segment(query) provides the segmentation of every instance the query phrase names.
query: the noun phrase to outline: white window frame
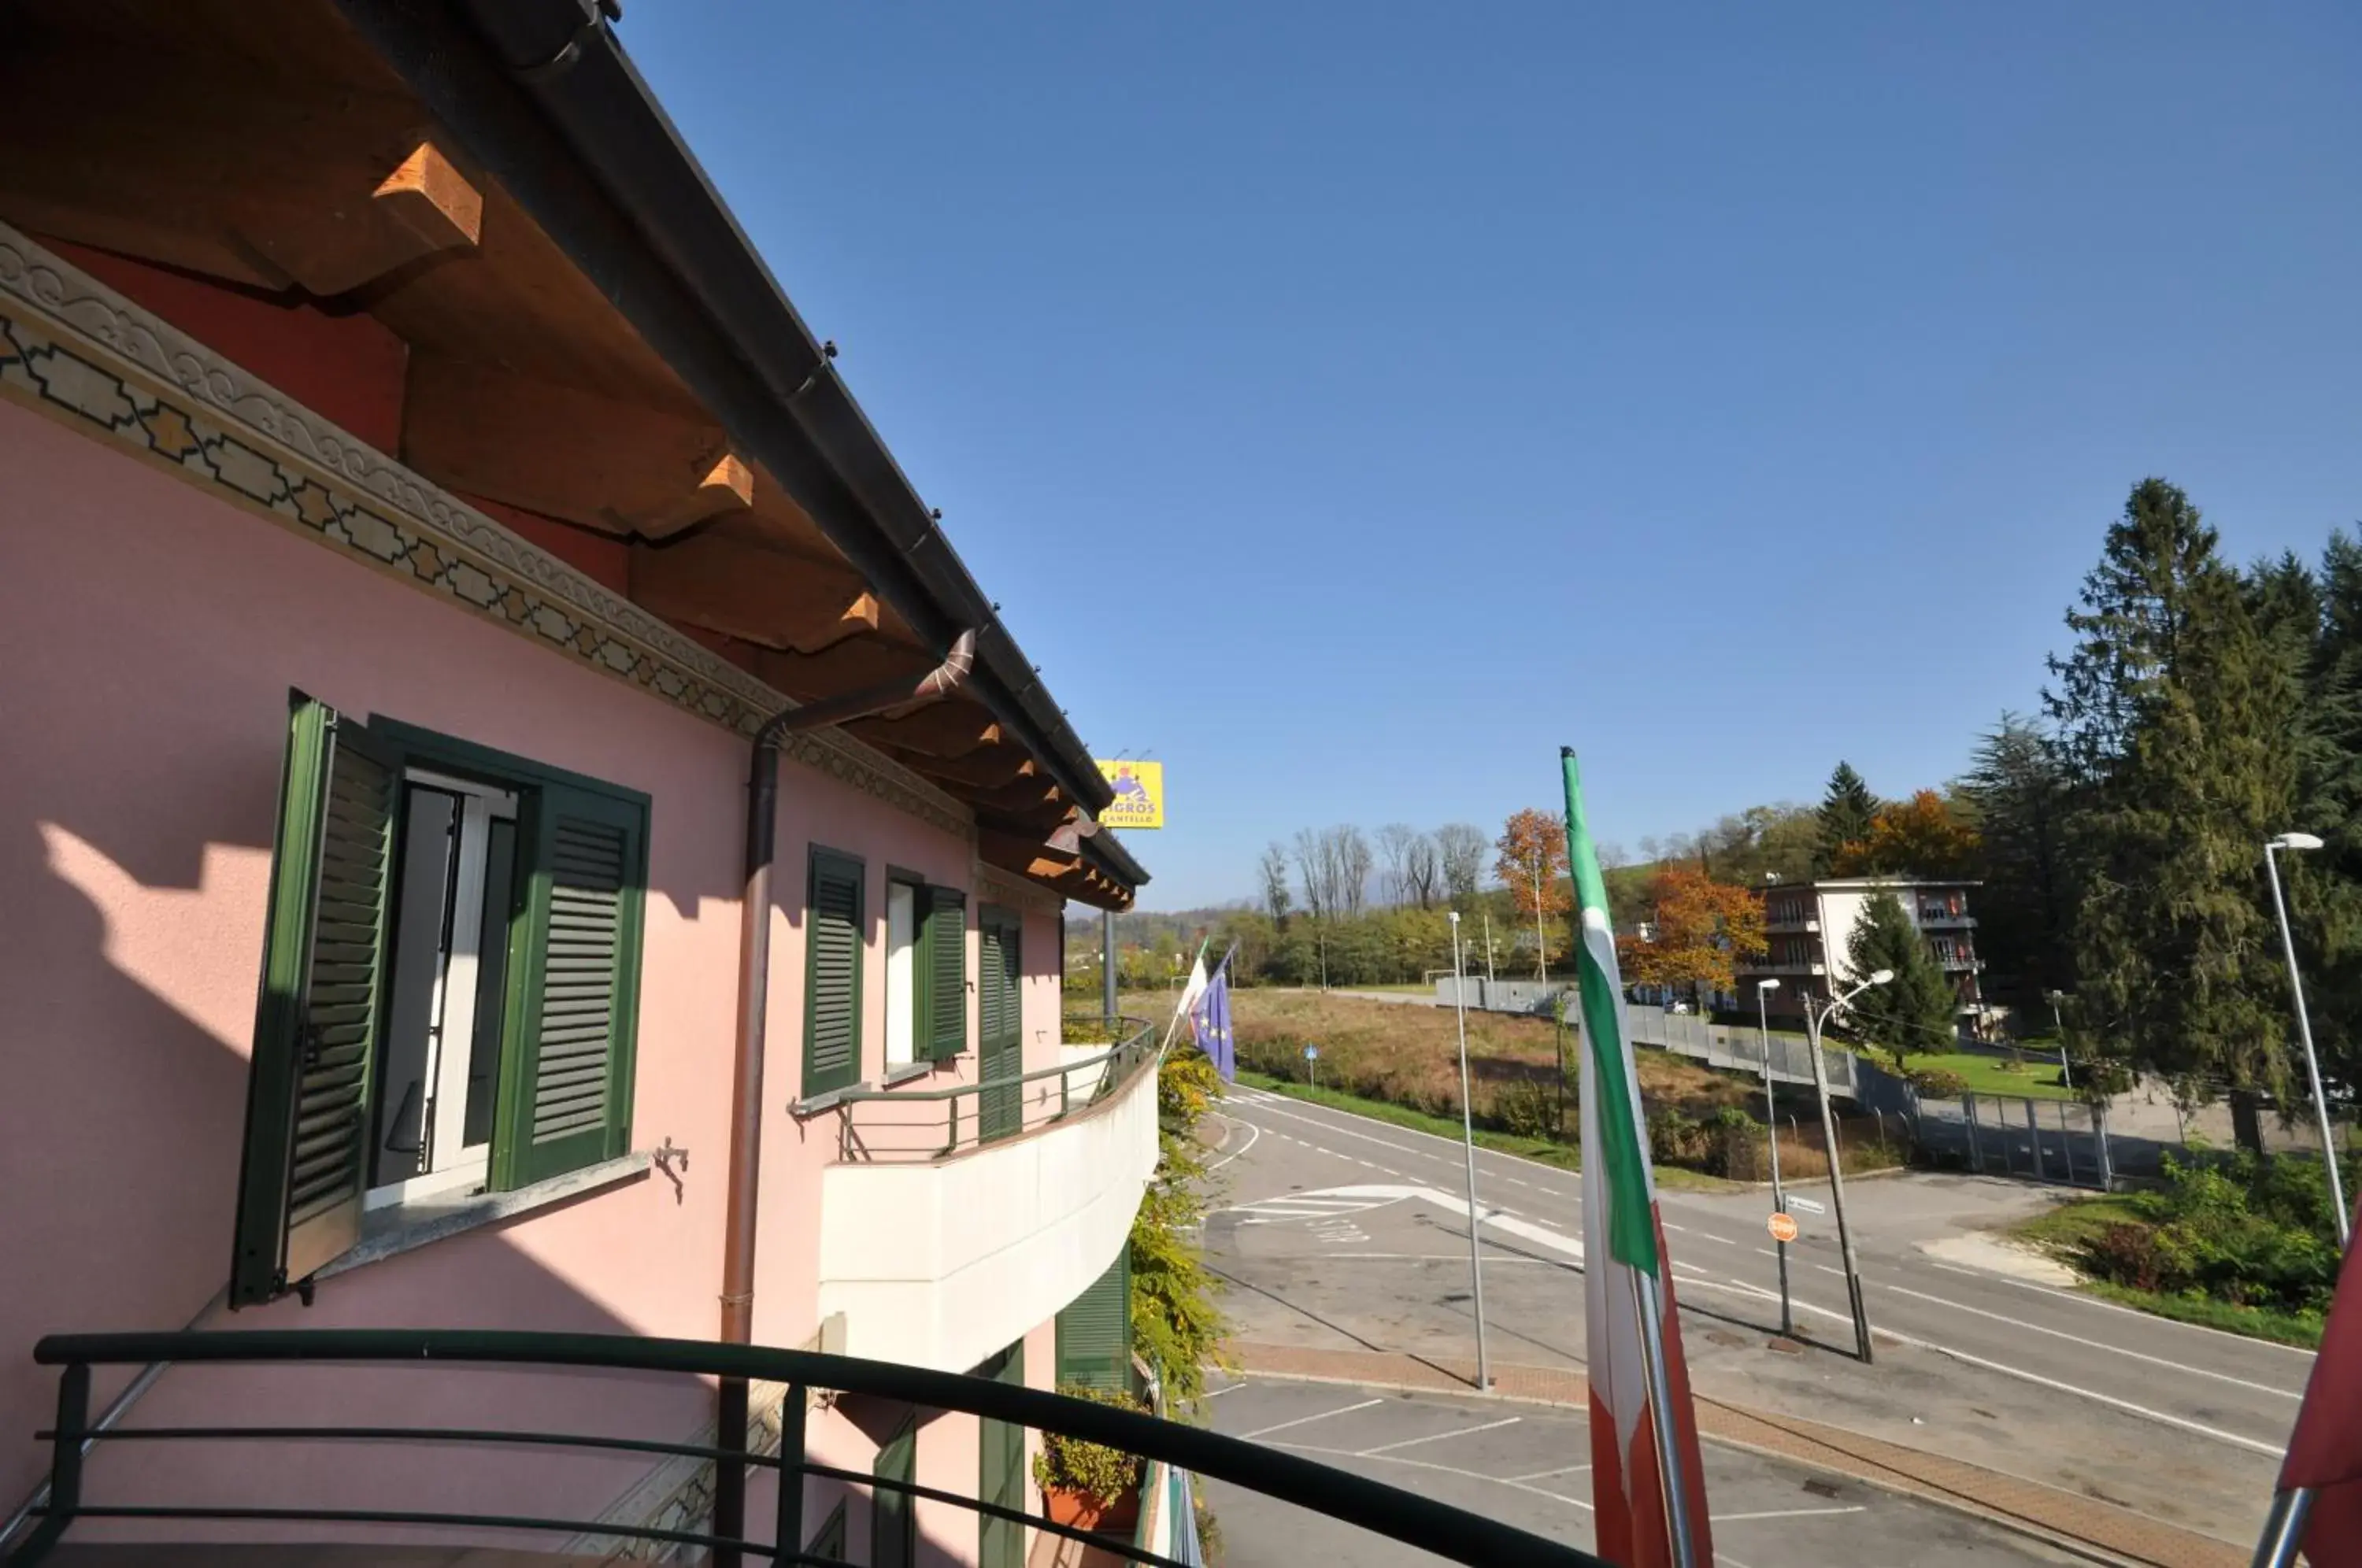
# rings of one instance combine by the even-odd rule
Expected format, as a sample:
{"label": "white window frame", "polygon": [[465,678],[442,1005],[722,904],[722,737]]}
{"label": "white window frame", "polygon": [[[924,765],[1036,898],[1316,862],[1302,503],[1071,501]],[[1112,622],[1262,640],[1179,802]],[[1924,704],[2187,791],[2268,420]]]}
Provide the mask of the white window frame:
{"label": "white window frame", "polygon": [[[918,977],[921,934],[919,905],[922,889],[911,882],[889,876],[886,884],[885,944],[884,1063],[889,1071],[911,1066],[920,1059],[917,1052]],[[902,926],[897,929],[898,902],[902,911]]]}
{"label": "white window frame", "polygon": [[[364,1209],[385,1208],[454,1190],[480,1187],[489,1176],[490,1140],[477,1145],[464,1145],[466,1099],[474,1037],[478,977],[483,940],[482,913],[491,825],[494,820],[516,821],[518,797],[513,792],[414,766],[404,770],[405,784],[418,784],[459,796],[461,816],[457,873],[453,882],[449,945],[431,1004],[425,1082],[431,1087],[425,1114],[427,1170],[418,1175],[371,1187],[364,1196]],[[407,829],[406,797],[398,822]],[[462,1049],[445,1050],[447,1041],[463,1042]]]}

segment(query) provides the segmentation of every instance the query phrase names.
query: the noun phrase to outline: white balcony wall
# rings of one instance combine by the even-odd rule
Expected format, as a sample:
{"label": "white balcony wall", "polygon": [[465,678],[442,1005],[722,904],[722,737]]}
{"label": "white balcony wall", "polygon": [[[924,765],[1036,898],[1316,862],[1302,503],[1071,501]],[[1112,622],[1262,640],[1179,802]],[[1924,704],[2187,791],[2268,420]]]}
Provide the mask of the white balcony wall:
{"label": "white balcony wall", "polygon": [[837,1163],[822,1172],[819,1274],[819,1312],[845,1314],[845,1354],[965,1372],[1054,1315],[1110,1265],[1128,1234],[1158,1153],[1155,1073],[1146,1065],[1108,1102],[1017,1137],[934,1163]]}

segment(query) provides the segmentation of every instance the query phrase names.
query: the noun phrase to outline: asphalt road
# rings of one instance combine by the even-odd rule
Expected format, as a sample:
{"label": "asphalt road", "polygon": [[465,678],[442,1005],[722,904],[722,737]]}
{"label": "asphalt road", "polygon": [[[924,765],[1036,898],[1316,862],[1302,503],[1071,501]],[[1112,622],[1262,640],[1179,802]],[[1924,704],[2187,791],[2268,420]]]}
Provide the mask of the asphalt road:
{"label": "asphalt road", "polygon": [[[1876,1340],[1874,1366],[1857,1364],[1834,1225],[1800,1212],[1804,1233],[1789,1253],[1798,1346],[1780,1341],[1775,1256],[1764,1225],[1769,1194],[1661,1194],[1694,1383],[1702,1394],[1830,1422],[2106,1500],[2231,1541],[2251,1544],[2312,1361],[2310,1353],[2152,1318],[1997,1269],[2025,1266],[1981,1232],[2054,1198],[2031,1185],[1989,1178],[1910,1175],[1854,1182],[1848,1195]],[[1207,1229],[1209,1257],[1231,1282],[1227,1303],[1242,1340],[1464,1357],[1473,1343],[1462,1151],[1459,1143],[1247,1088],[1225,1100],[1231,1137],[1217,1159],[1230,1191]],[[1580,1178],[1550,1166],[1479,1150],[1489,1351],[1498,1361],[1580,1366],[1584,1350],[1580,1279]],[[1825,1183],[1790,1190],[1827,1200]]]}
{"label": "asphalt road", "polygon": [[[1299,1453],[1589,1551],[1593,1546],[1586,1422],[1579,1412],[1328,1385],[1251,1381],[1216,1390],[1210,1413],[1215,1430]],[[2079,1562],[2042,1545],[1952,1512],[1773,1459],[1709,1445],[1705,1458],[1716,1561],[1726,1568],[1821,1568],[1832,1562],[1906,1562],[1937,1568]],[[1300,1568],[1320,1562],[1363,1565],[1431,1564],[1432,1558],[1352,1526],[1223,1484],[1207,1482],[1208,1497],[1224,1535],[1226,1562],[1233,1568]]]}

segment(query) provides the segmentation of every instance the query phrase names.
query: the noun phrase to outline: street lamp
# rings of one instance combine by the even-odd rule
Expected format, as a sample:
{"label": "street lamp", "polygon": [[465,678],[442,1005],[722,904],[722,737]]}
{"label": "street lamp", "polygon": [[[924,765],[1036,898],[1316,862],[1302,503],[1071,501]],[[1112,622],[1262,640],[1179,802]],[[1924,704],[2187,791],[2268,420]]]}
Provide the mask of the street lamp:
{"label": "street lamp", "polygon": [[1809,1046],[1830,1175],[1833,1202],[1849,1288],[1849,1302],[1856,1330],[1858,1359],[1866,1364],[1872,1363],[1873,1353],[1856,1251],[1850,1237],[1844,1203],[1841,1165],[1820,1039],[1820,1027],[1866,989],[1893,981],[1893,970],[1882,968],[1849,991],[1816,1009],[1809,995],[1805,999]]}
{"label": "street lamp", "polygon": [[[1756,981],[1759,1008],[1759,1033],[1763,1054],[1763,1068],[1773,1209],[1776,1214],[1786,1210],[1781,1175],[1776,1132],[1777,1115],[1768,1031],[1768,993],[1780,988],[1777,977]],[[1782,1312],[1781,1331],[1783,1337],[1793,1337],[1793,1320],[1788,1271],[1787,1242],[1775,1235]]]}
{"label": "street lamp", "polygon": [[2309,851],[2323,848],[2323,839],[2311,834],[2290,832],[2267,842],[2265,845],[2268,876],[2281,933],[2303,1051],[2323,1147],[2323,1156],[2341,1250],[2350,1242],[2351,1222],[2345,1202],[2330,1120],[2301,982],[2297,956],[2275,858],[2275,850]]}
{"label": "street lamp", "polygon": [[1455,910],[1447,914],[1452,946],[1455,1003],[1458,1025],[1467,1200],[1469,1214],[1472,1273],[1472,1291],[1476,1333],[1477,1386],[1480,1391],[1491,1388],[1485,1353],[1484,1302],[1482,1288],[1480,1235],[1482,1217],[1478,1205],[1473,1137],[1473,1111],[1471,1103],[1459,912]]}
{"label": "street lamp", "polygon": [[2066,995],[2061,991],[2054,989],[2043,993],[2054,1014],[2054,1032],[2058,1039],[2058,1051],[2062,1075],[2062,1087],[2072,1088],[2071,1077],[2063,1027],[2061,1006]]}

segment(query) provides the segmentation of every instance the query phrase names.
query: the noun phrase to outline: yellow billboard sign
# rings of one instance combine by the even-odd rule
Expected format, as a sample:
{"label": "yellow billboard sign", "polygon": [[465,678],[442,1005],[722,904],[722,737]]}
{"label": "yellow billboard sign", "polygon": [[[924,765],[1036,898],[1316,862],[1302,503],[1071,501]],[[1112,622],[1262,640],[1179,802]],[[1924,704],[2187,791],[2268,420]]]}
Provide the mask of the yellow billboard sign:
{"label": "yellow billboard sign", "polygon": [[1097,765],[1114,790],[1115,800],[1098,813],[1098,822],[1108,827],[1134,829],[1161,829],[1164,825],[1164,793],[1162,762],[1130,760],[1097,760]]}

